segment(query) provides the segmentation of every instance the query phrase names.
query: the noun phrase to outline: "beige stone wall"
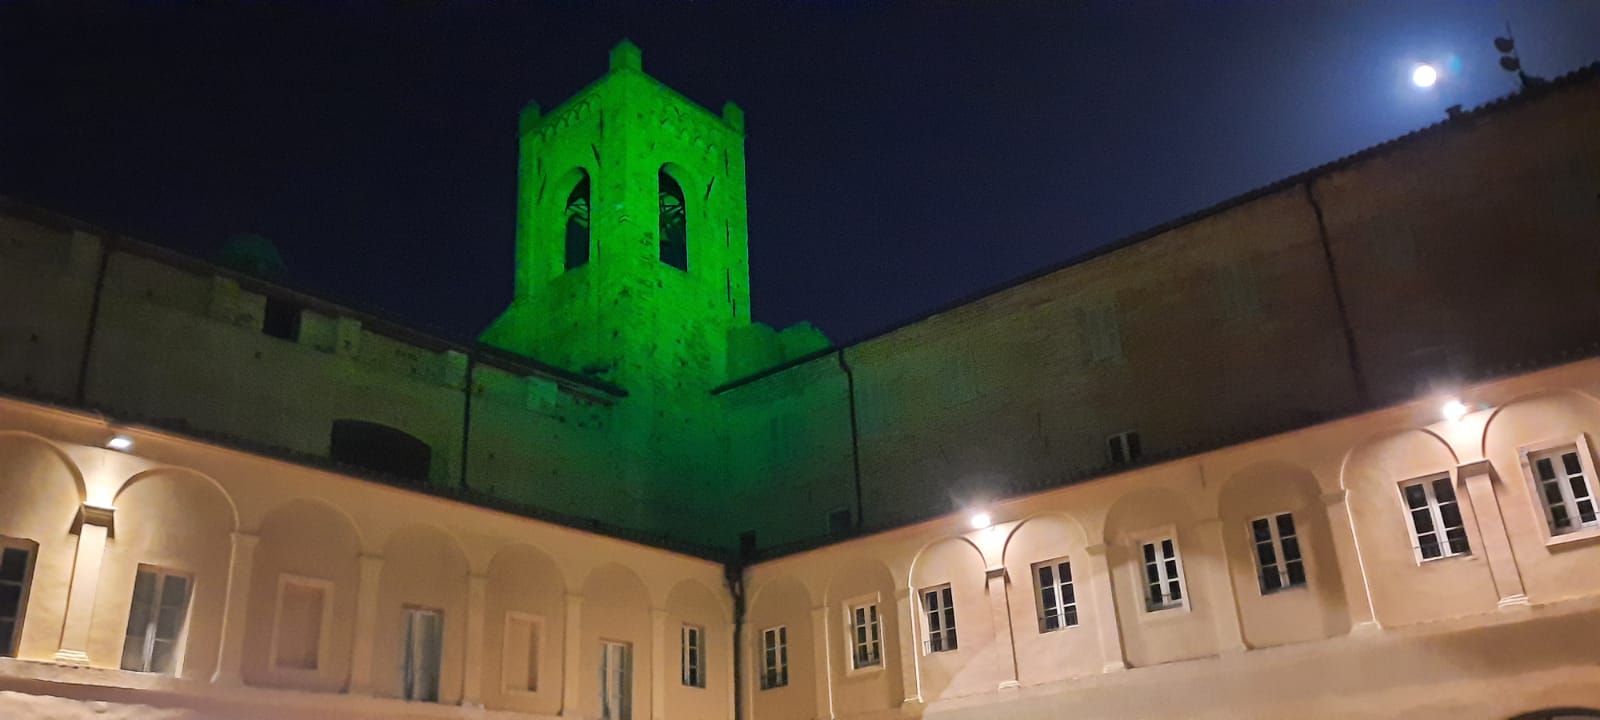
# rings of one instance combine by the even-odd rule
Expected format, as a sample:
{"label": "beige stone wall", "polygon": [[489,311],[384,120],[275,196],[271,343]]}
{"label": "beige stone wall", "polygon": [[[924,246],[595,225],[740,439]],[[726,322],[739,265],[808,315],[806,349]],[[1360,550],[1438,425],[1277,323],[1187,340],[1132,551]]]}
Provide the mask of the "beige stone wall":
{"label": "beige stone wall", "polygon": [[[761,563],[751,569],[750,673],[759,672],[759,629],[786,623],[791,638],[807,637],[812,657],[791,656],[790,686],[750,694],[751,718],[836,717],[878,717],[893,712],[940,718],[1055,717],[1065,712],[1088,717],[1425,717],[1502,718],[1560,704],[1596,706],[1600,696],[1581,656],[1600,598],[1596,529],[1551,538],[1524,456],[1554,443],[1574,443],[1600,434],[1600,359],[1455,389],[1474,410],[1457,422],[1440,419],[1442,395],[1076,485],[973,507],[991,513],[994,526],[973,531],[963,512]],[[1399,484],[1437,474],[1448,477],[1459,498],[1472,550],[1465,556],[1418,562]],[[1268,594],[1259,589],[1251,519],[1291,512],[1308,577],[1306,585]],[[1151,537],[1174,537],[1179,548],[1186,601],[1176,610],[1146,611],[1140,542]],[[1054,632],[1040,631],[1033,565],[1063,558],[1072,563],[1080,625]],[[880,598],[889,655],[881,672],[850,673],[846,607],[860,596]],[[930,653],[918,591],[948,585],[954,590],[960,650]]]}
{"label": "beige stone wall", "polygon": [[[731,608],[715,563],[201,443],[136,426],[110,426],[103,418],[5,399],[0,402],[0,537],[37,547],[16,661],[0,659],[0,717],[44,711],[45,695],[100,702],[129,717],[430,717],[482,706],[490,711],[541,716],[596,714],[598,642],[609,638],[633,643],[634,717],[725,717],[731,714]],[[173,676],[120,671],[135,572],[141,565],[183,573],[194,582]],[[443,611],[444,629],[439,706],[401,702],[402,611],[409,606]],[[274,638],[281,638],[279,587],[285,578],[315,581],[328,591],[315,669],[290,667],[273,661]],[[512,612],[538,623],[537,685],[531,692],[511,678],[505,642]],[[681,688],[678,627],[687,622],[707,629],[707,688]],[[103,447],[115,432],[133,438],[134,448],[120,453]],[[71,718],[74,705],[51,710]]]}

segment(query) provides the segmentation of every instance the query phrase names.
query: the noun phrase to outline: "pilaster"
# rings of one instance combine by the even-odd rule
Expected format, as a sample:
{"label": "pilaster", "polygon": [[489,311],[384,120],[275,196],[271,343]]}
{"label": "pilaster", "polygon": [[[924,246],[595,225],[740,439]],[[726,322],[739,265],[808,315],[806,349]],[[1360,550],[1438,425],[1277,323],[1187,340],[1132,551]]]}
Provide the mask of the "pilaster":
{"label": "pilaster", "polygon": [[900,659],[900,668],[905,695],[903,705],[920,705],[923,701],[920,680],[920,661],[919,634],[917,620],[916,598],[910,587],[898,589],[896,595],[898,640]]}
{"label": "pilaster", "polygon": [[1202,559],[1200,566],[1205,572],[1204,582],[1207,592],[1219,651],[1224,654],[1244,652],[1248,647],[1243,635],[1237,592],[1231,576],[1231,565],[1229,561],[1223,521],[1217,517],[1195,523],[1196,533],[1201,543]]}
{"label": "pilaster", "polygon": [[1380,626],[1376,619],[1369,580],[1361,549],[1359,535],[1352,512],[1348,505],[1348,489],[1341,488],[1323,494],[1320,498],[1325,509],[1336,552],[1341,557],[1353,557],[1358,573],[1356,577],[1342,577],[1346,598],[1346,603],[1352,624],[1352,633],[1365,633],[1379,630]]}
{"label": "pilaster", "polygon": [[1003,565],[986,569],[987,594],[993,620],[994,642],[994,656],[999,664],[1000,680],[998,688],[1002,690],[1019,688],[1015,641],[1009,604],[1009,579]]}
{"label": "pilaster", "polygon": [[466,655],[464,667],[462,705],[482,707],[482,692],[485,669],[485,638],[487,577],[477,574],[470,574],[467,579],[468,597],[466,628]]}
{"label": "pilaster", "polygon": [[581,629],[581,614],[583,599],[580,593],[568,592],[565,597],[566,602],[565,617],[563,675],[561,717],[578,718],[580,711],[579,693],[580,691],[582,646]]}
{"label": "pilaster", "polygon": [[1108,557],[1108,547],[1102,543],[1085,548],[1088,557],[1090,594],[1093,609],[1096,633],[1101,648],[1102,670],[1107,673],[1128,669],[1114,596],[1112,573]]}
{"label": "pilaster", "polygon": [[358,587],[356,620],[351,667],[350,694],[355,695],[370,695],[374,692],[372,677],[380,585],[384,561],[382,556],[363,554],[360,558],[360,577]]}
{"label": "pilaster", "polygon": [[259,536],[234,531],[231,535],[230,568],[226,587],[222,629],[216,669],[211,679],[212,684],[228,686],[238,686],[242,684],[241,672],[244,636],[248,611],[249,590],[253,576],[253,566],[255,551],[259,543]]}
{"label": "pilaster", "polygon": [[114,508],[86,503],[79,508],[78,540],[60,641],[54,658],[57,662],[76,665],[89,665],[90,659],[86,653],[91,632],[93,606],[96,598],[107,539],[113,526]]}
{"label": "pilaster", "polygon": [[1504,607],[1528,605],[1528,600],[1497,497],[1496,486],[1498,479],[1492,466],[1486,459],[1460,465],[1457,470],[1459,481],[1465,488],[1467,497],[1476,518],[1484,549],[1484,553],[1499,600],[1499,606]]}
{"label": "pilaster", "polygon": [[831,666],[832,654],[828,607],[824,605],[812,608],[813,661],[816,678],[815,685],[815,700],[817,717],[821,720],[834,720],[834,712],[832,702],[832,679]]}

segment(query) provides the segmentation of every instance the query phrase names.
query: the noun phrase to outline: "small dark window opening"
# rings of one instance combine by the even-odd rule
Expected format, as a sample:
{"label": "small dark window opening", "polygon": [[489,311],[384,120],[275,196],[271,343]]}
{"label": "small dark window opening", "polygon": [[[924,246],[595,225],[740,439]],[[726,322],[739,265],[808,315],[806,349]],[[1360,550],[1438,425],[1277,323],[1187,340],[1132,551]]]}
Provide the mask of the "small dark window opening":
{"label": "small dark window opening", "polygon": [[298,340],[301,322],[301,316],[302,308],[292,302],[268,296],[266,300],[262,331],[266,335],[292,341]]}
{"label": "small dark window opening", "polygon": [[586,172],[568,196],[564,211],[565,235],[565,269],[570,270],[585,265],[589,261],[591,244],[590,221],[590,183]]}
{"label": "small dark window opening", "polygon": [[659,172],[659,223],[660,261],[679,269],[687,271],[686,219],[684,194],[678,183],[664,171]]}
{"label": "small dark window opening", "polygon": [[357,420],[334,420],[332,428],[330,456],[337,462],[395,477],[420,482],[427,480],[431,461],[431,447],[423,441],[400,430],[381,424]]}
{"label": "small dark window opening", "polygon": [[840,508],[830,512],[828,518],[829,533],[835,535],[847,533],[852,529],[852,514],[850,510],[846,508]]}
{"label": "small dark window opening", "polygon": [[1110,460],[1113,465],[1120,465],[1138,461],[1142,456],[1142,450],[1139,432],[1133,431],[1127,431],[1110,436],[1107,440],[1108,450]]}

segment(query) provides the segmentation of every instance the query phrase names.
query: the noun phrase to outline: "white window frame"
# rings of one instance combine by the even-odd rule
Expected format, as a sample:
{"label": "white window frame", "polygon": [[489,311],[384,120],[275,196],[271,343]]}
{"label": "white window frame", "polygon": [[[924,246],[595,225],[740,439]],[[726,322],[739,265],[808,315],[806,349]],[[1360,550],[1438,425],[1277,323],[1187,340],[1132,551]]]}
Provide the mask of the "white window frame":
{"label": "white window frame", "polygon": [[[1409,536],[1414,558],[1418,565],[1459,557],[1470,557],[1472,553],[1472,542],[1467,519],[1461,505],[1461,494],[1456,487],[1456,480],[1453,473],[1447,471],[1406,479],[1396,484],[1397,495],[1402,515],[1402,520]],[[1421,485],[1426,495],[1426,507],[1434,529],[1430,532],[1437,537],[1440,554],[1436,557],[1425,557],[1420,537],[1414,521],[1413,510],[1406,496],[1406,489],[1414,485]],[[1467,549],[1456,552],[1450,543],[1447,527],[1443,519],[1441,505],[1437,498],[1435,483],[1441,480],[1449,482],[1454,497],[1452,501],[1461,520],[1460,529]]]}
{"label": "white window frame", "polygon": [[[1139,533],[1133,537],[1132,546],[1135,564],[1137,596],[1141,598],[1142,617],[1159,617],[1174,615],[1170,611],[1177,610],[1187,614],[1190,608],[1190,589],[1187,584],[1183,567],[1182,552],[1176,527],[1171,525]],[[1157,564],[1163,595],[1167,594],[1171,583],[1176,581],[1180,597],[1177,601],[1169,600],[1159,605],[1151,602],[1147,563],[1144,554],[1144,546],[1153,545],[1159,553],[1164,542],[1171,542],[1173,569],[1166,568],[1167,557],[1162,556]]]}
{"label": "white window frame", "polygon": [[[149,573],[155,576],[155,588],[151,603],[152,610],[143,637],[144,646],[141,653],[141,668],[120,668],[126,671],[154,674],[169,674],[175,677],[181,677],[189,627],[189,618],[196,590],[194,574],[166,567],[144,564],[139,564],[136,569],[134,590],[136,591],[138,573]],[[172,667],[170,673],[150,669],[154,659],[154,647],[157,636],[163,591],[168,577],[182,577],[185,581],[186,596],[183,603],[179,628],[173,640]],[[132,636],[125,632],[123,640],[127,643]],[[132,605],[130,601],[129,613],[131,622]]]}
{"label": "white window frame", "polygon": [[706,685],[706,634],[703,626],[685,623],[680,628],[680,643],[681,653],[680,674],[681,684],[685,687],[704,689]]}
{"label": "white window frame", "polygon": [[[1064,556],[1032,564],[1030,570],[1034,586],[1034,594],[1038,632],[1042,634],[1057,632],[1077,627],[1081,622],[1076,594],[1076,578],[1072,574],[1070,558]],[[1047,588],[1040,576],[1040,570],[1049,569],[1052,574],[1051,585]],[[1052,610],[1059,622],[1054,628],[1047,627],[1047,620]],[[1060,570],[1063,565],[1068,568],[1067,579],[1063,582]],[[1045,597],[1046,589],[1052,590],[1053,602]],[[1070,601],[1063,599],[1068,593],[1072,596]]]}
{"label": "white window frame", "polygon": [[[439,666],[438,676],[434,678],[433,698],[425,697],[428,693],[423,689],[414,697],[407,696],[405,685],[408,680],[414,683],[420,679],[420,663],[414,663],[408,668],[405,661],[410,649],[406,644],[402,646],[401,662],[402,666],[402,698],[409,701],[438,703],[442,701],[443,693],[444,654],[446,642],[445,612],[438,608],[410,605],[405,605],[402,609],[402,617],[406,622],[402,629],[404,636],[409,636],[412,613],[430,614],[438,618],[438,646],[436,651]],[[406,678],[408,671],[416,677]]]}
{"label": "white window frame", "polygon": [[[537,694],[542,677],[542,669],[539,662],[543,657],[545,637],[545,624],[543,616],[517,611],[507,611],[501,650],[501,688],[503,693],[528,695]],[[529,646],[529,661],[533,664],[531,668],[527,668],[520,678],[521,682],[513,682],[515,678],[507,672],[509,655],[504,649],[510,647],[520,627],[526,627],[533,636]],[[527,687],[528,676],[532,676],[534,688]]]}
{"label": "white window frame", "polygon": [[[600,664],[601,681],[599,690],[601,711],[600,720],[631,720],[634,678],[634,648],[631,642],[613,640],[602,638],[600,642],[601,647]],[[617,680],[617,696],[620,706],[614,708],[610,706],[607,691],[612,680]],[[621,668],[610,667],[608,663],[612,648],[618,648],[617,655],[621,663]]]}
{"label": "white window frame", "polygon": [[[1300,526],[1291,510],[1251,518],[1247,527],[1251,543],[1253,562],[1256,569],[1259,593],[1264,596],[1307,587],[1310,582]],[[1298,558],[1292,560],[1286,559],[1280,525],[1277,519],[1287,515],[1294,526],[1294,532],[1289,538],[1295,540]],[[1261,564],[1260,548],[1263,544],[1268,545],[1272,551],[1274,560],[1270,568]],[[1257,540],[1254,527],[1255,523],[1264,521],[1268,528],[1268,537],[1266,541]],[[1281,583],[1279,587],[1270,589],[1266,587],[1265,574],[1269,570],[1275,573]],[[1290,564],[1298,564],[1300,572],[1300,580],[1297,584],[1291,581]]]}
{"label": "white window frame", "polygon": [[[269,666],[274,672],[288,674],[318,675],[329,657],[332,605],[334,582],[325,579],[282,573],[278,577],[271,638],[269,648]],[[315,668],[286,667],[280,664],[278,655],[285,588],[291,584],[318,588],[322,593],[322,606],[319,621],[316,664]]]}
{"label": "white window frame", "polygon": [[[922,589],[918,592],[919,604],[922,613],[923,647],[923,655],[952,652],[959,649],[953,586],[949,583]],[[932,603],[928,600],[932,596]]]}
{"label": "white window frame", "polygon": [[[1580,433],[1575,438],[1549,440],[1519,448],[1519,458],[1532,502],[1544,527],[1547,546],[1600,537],[1600,495],[1595,494],[1600,488],[1600,473],[1597,473],[1592,449],[1586,434]],[[1537,460],[1550,458],[1560,478],[1568,481],[1559,483],[1563,506],[1569,517],[1578,520],[1569,530],[1558,533],[1555,528],[1545,490],[1536,470]],[[1577,454],[1584,483],[1589,493],[1588,499],[1597,514],[1597,519],[1588,523],[1582,523],[1580,508],[1570,486],[1570,478],[1562,467],[1561,456],[1570,451]]]}
{"label": "white window frame", "polygon": [[784,624],[762,629],[760,639],[761,674],[758,680],[759,689],[765,691],[789,686],[787,628]]}
{"label": "white window frame", "polygon": [[[882,671],[886,663],[884,656],[883,615],[880,595],[875,592],[846,600],[842,604],[845,636],[842,648],[847,652],[846,675],[852,675]],[[867,610],[868,623],[866,627],[868,642],[864,645],[857,645],[857,626],[854,619],[856,609]],[[876,654],[873,662],[863,664],[858,661],[858,647],[874,648]]]}
{"label": "white window frame", "polygon": [[10,618],[12,625],[12,634],[9,647],[0,647],[0,657],[15,657],[20,648],[23,628],[25,623],[33,576],[37,564],[39,551],[37,543],[25,539],[0,536],[0,553],[5,549],[20,550],[29,553],[20,583],[18,605],[14,617]]}

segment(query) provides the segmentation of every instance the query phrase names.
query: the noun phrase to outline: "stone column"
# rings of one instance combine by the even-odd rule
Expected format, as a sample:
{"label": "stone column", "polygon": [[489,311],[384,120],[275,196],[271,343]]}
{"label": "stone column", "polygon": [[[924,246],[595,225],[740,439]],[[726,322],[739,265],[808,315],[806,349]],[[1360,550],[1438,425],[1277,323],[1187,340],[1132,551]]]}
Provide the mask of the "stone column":
{"label": "stone column", "polygon": [[90,636],[93,607],[97,593],[106,542],[113,524],[114,508],[84,503],[80,509],[77,549],[69,587],[61,637],[54,658],[57,662],[75,665],[88,665],[90,660],[86,652]]}
{"label": "stone column", "polygon": [[582,594],[570,592],[566,593],[563,676],[561,717],[579,718],[580,710],[579,695],[580,691],[582,646],[581,625]]}
{"label": "stone column", "polygon": [[658,608],[651,608],[652,647],[650,675],[651,679],[650,695],[652,720],[665,720],[665,694],[667,679],[667,610]]}
{"label": "stone column", "polygon": [[1236,590],[1232,580],[1223,521],[1217,517],[1197,522],[1194,527],[1201,546],[1201,556],[1204,561],[1200,566],[1204,573],[1203,582],[1208,594],[1219,652],[1226,654],[1243,652],[1248,649],[1243,633]]}
{"label": "stone column", "polygon": [[1344,558],[1354,558],[1358,574],[1354,577],[1343,576],[1342,567],[1335,569],[1341,573],[1346,596],[1346,603],[1352,624],[1352,633],[1372,632],[1380,628],[1376,620],[1369,582],[1353,515],[1348,506],[1346,489],[1341,488],[1323,494],[1321,499],[1324,506],[1337,556]]}
{"label": "stone column", "polygon": [[828,619],[829,615],[828,607],[825,605],[812,608],[813,661],[816,678],[815,683],[815,697],[817,717],[821,720],[834,720],[831,686],[832,682],[831,667],[832,654]]}
{"label": "stone column", "polygon": [[1009,580],[1003,565],[986,569],[987,591],[993,621],[995,656],[1000,665],[1001,680],[997,687],[1002,690],[1019,688],[1017,662],[1011,615],[1009,609]]}
{"label": "stone column", "polygon": [[1113,578],[1107,554],[1108,548],[1104,543],[1086,547],[1089,569],[1088,580],[1091,604],[1097,637],[1101,648],[1103,672],[1123,671],[1128,667],[1123,646],[1113,589]]}
{"label": "stone column", "polygon": [[1484,554],[1498,595],[1500,607],[1525,606],[1529,603],[1496,494],[1495,486],[1498,480],[1488,460],[1479,460],[1462,465],[1457,469],[1458,476],[1476,518],[1483,545]]}
{"label": "stone column", "polygon": [[350,693],[354,695],[370,695],[374,692],[372,674],[375,646],[380,584],[384,561],[381,556],[363,554],[360,558],[360,574],[351,666]]}
{"label": "stone column", "polygon": [[461,705],[481,707],[485,659],[485,636],[487,577],[471,573],[468,577],[468,585],[466,629],[467,634]]}
{"label": "stone column", "polygon": [[222,629],[216,670],[211,679],[212,683],[227,686],[238,686],[242,684],[241,670],[243,655],[242,651],[247,618],[250,587],[252,582],[254,554],[259,541],[259,536],[234,531],[231,535],[231,554],[229,575],[227,580]]}
{"label": "stone column", "polygon": [[905,696],[903,705],[920,704],[923,702],[920,681],[920,650],[917,599],[911,588],[898,588],[896,595],[898,633],[899,637],[900,669]]}

